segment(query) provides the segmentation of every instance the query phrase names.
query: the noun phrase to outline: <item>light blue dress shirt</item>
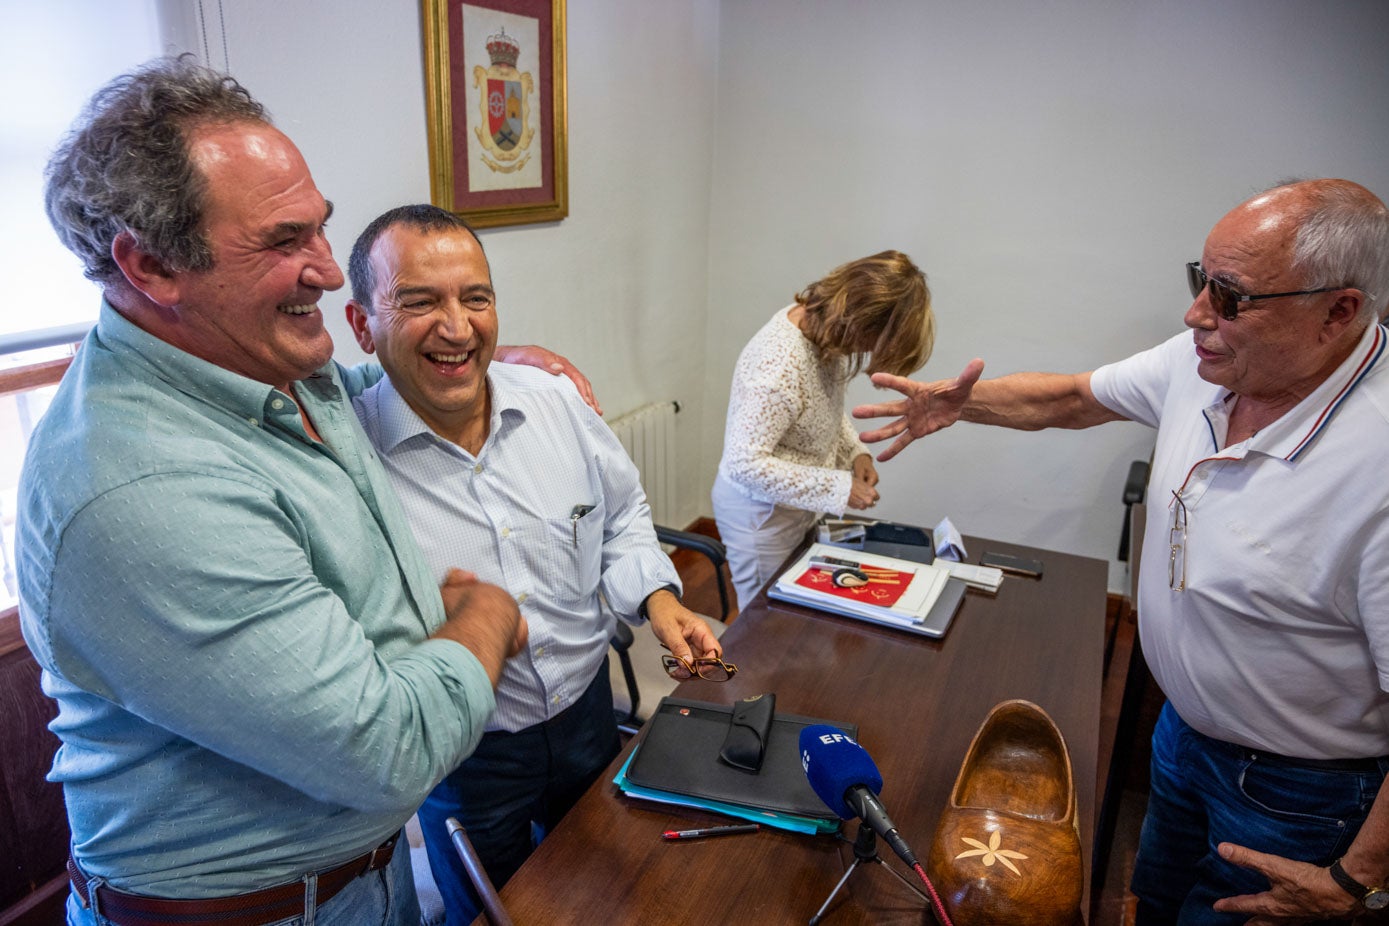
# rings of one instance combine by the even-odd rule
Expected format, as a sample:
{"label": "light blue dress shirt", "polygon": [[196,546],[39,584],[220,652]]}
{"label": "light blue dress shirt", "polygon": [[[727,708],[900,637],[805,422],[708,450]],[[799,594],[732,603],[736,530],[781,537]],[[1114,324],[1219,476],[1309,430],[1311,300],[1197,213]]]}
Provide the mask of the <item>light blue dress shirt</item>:
{"label": "light blue dress shirt", "polygon": [[18,564],[22,628],[60,710],[52,726],[62,741],[50,777],[63,783],[77,858],[90,876],[106,877],[117,889],[171,897],[203,897],[257,890],[341,863],[374,847],[402,826],[429,790],[471,751],[494,704],[486,673],[467,649],[451,641],[425,639],[444,622],[441,597],[344,392],[367,385],[363,375],[328,366],[293,387],[327,446],[307,437],[291,396],[193,357],[144,332],[104,304],[98,325],[83,345],[31,443],[20,485]]}
{"label": "light blue dress shirt", "polygon": [[533,368],[491,363],[486,377],[491,400],[490,433],[476,457],[434,433],[385,379],[353,400],[364,429],[377,448],[416,537],[439,582],[450,566],[466,569],[512,593],[529,625],[529,647],[506,663],[496,695],[497,708],[487,729],[516,731],[551,718],[578,699],[604,662],[614,624],[599,596],[622,618],[634,624],[644,598],[663,587],[681,588],[677,572],[658,544],[637,470],[609,427],[581,400],[569,381]]}

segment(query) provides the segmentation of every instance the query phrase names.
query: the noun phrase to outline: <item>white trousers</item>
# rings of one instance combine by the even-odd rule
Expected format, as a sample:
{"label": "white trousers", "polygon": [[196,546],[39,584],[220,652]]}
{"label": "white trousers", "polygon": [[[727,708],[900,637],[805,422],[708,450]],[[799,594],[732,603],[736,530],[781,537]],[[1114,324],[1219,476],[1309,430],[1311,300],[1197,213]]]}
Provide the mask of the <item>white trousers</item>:
{"label": "white trousers", "polygon": [[793,551],[802,543],[818,516],[816,512],[750,499],[721,474],[716,478],[711,496],[720,538],[725,547],[740,610],[749,604],[763,586],[775,578],[778,570]]}

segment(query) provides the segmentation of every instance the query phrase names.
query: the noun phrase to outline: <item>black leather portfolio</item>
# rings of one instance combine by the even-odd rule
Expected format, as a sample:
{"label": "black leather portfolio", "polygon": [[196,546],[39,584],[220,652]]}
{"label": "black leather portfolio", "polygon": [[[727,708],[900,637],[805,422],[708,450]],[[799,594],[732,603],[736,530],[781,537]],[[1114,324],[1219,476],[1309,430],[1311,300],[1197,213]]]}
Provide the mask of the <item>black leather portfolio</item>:
{"label": "black leather portfolio", "polygon": [[777,713],[772,719],[759,770],[755,772],[736,767],[719,758],[727,737],[734,706],[665,697],[645,725],[643,737],[626,772],[626,779],[642,788],[823,821],[837,821],[837,817],[813,791],[801,765],[798,740],[803,727],[816,724],[830,724],[857,738],[857,724]]}

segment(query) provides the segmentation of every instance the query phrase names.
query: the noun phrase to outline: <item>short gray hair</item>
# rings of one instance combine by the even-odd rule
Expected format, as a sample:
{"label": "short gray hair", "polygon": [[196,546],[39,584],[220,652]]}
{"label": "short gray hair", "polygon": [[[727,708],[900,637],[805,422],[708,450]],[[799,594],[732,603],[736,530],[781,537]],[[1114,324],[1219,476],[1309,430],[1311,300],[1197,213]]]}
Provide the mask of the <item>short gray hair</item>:
{"label": "short gray hair", "polygon": [[370,253],[376,242],[385,231],[398,224],[422,233],[432,233],[460,230],[472,236],[482,250],[482,244],[473,228],[459,215],[432,204],[411,204],[390,209],[373,219],[355,241],[348,261],[348,274],[353,298],[370,316],[375,314],[373,299],[376,280],[370,261]]}
{"label": "short gray hair", "polygon": [[1301,285],[1307,289],[1346,287],[1359,289],[1366,293],[1365,318],[1372,320],[1380,318],[1389,302],[1389,209],[1369,190],[1349,180],[1311,180],[1298,185],[1307,196],[1307,207],[1294,238],[1292,266],[1301,276]]}
{"label": "short gray hair", "polygon": [[211,253],[202,224],[206,203],[206,182],[189,157],[187,139],[190,129],[209,124],[248,122],[270,124],[264,108],[234,78],[206,68],[186,56],[158,59],[116,78],[97,91],[51,157],[46,172],[45,204],[49,218],[62,242],[82,260],[86,277],[110,285],[124,278],[110,253],[116,236],[129,231],[143,249],[173,271],[204,270],[211,268]]}

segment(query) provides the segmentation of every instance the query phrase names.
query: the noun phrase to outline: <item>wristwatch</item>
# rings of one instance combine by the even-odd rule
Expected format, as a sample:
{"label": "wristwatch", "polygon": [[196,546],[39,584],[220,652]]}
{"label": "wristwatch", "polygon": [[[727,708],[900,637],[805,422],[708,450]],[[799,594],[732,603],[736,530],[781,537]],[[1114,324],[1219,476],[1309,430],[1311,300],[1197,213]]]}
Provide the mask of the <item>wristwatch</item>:
{"label": "wristwatch", "polygon": [[1329,866],[1329,873],[1337,884],[1363,904],[1368,911],[1379,911],[1389,908],[1389,891],[1381,887],[1369,887],[1362,884],[1346,873],[1339,858]]}

